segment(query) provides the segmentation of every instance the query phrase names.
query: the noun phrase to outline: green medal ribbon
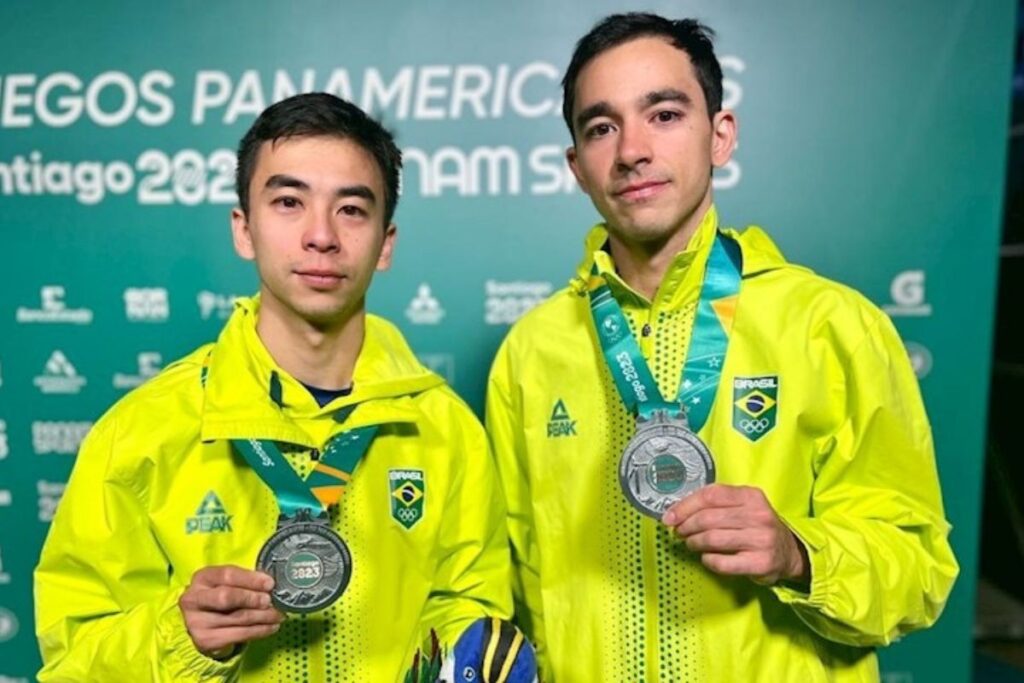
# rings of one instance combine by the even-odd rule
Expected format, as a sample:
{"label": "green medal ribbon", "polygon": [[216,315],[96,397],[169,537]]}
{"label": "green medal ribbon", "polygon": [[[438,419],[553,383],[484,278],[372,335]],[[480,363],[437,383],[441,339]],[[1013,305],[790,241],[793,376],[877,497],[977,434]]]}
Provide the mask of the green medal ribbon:
{"label": "green medal ribbon", "polygon": [[741,281],[741,254],[737,244],[720,233],[716,233],[705,271],[692,333],[676,402],[671,404],[663,398],[620,305],[603,277],[599,274],[595,265],[589,284],[590,306],[602,351],[617,388],[628,410],[647,420],[658,410],[673,413],[683,410],[692,431],[697,432],[706,422],[717,390],[728,345],[728,333],[731,328]]}
{"label": "green medal ribbon", "polygon": [[282,515],[293,518],[302,508],[318,514],[340,499],[352,477],[352,472],[365,454],[377,433],[380,425],[370,425],[353,429],[331,438],[324,450],[323,456],[306,479],[302,479],[288,463],[276,443],[268,440],[248,439],[232,439],[234,446],[275,494]]}

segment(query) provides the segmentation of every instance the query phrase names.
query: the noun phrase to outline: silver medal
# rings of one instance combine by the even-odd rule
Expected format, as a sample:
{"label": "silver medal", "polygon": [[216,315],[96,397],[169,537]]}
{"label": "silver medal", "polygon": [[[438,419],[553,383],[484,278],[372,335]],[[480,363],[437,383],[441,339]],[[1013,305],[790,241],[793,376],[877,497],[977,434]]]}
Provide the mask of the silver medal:
{"label": "silver medal", "polygon": [[275,607],[283,612],[306,613],[324,609],[334,603],[345,591],[352,574],[352,559],[348,548],[342,539],[329,525],[325,519],[316,520],[301,512],[295,519],[282,518],[277,531],[264,545],[257,558],[257,568],[273,577],[276,584],[270,596]]}
{"label": "silver medal", "polygon": [[669,415],[666,411],[655,411],[650,420],[638,419],[636,433],[624,450],[619,467],[620,482],[627,499],[642,513],[659,519],[668,508],[705,485],[713,483],[715,478],[714,463],[709,449],[689,427],[684,414]]}

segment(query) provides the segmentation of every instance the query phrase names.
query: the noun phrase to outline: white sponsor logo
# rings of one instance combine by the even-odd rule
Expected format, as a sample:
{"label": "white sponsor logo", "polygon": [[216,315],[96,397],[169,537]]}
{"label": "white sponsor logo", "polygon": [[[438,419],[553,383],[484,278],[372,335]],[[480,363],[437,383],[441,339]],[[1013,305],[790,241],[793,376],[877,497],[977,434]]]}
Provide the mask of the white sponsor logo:
{"label": "white sponsor logo", "polygon": [[201,319],[207,320],[213,317],[223,320],[228,318],[232,313],[234,306],[234,300],[239,297],[236,295],[227,295],[204,290],[198,293],[197,300]]}
{"label": "white sponsor logo", "polygon": [[441,376],[450,384],[454,383],[455,373],[455,363],[453,354],[437,353],[428,353],[426,354],[420,354],[418,358],[427,368]]}
{"label": "white sponsor logo", "polygon": [[131,321],[150,322],[159,322],[166,321],[169,316],[169,303],[167,290],[163,288],[127,288],[124,292],[125,311],[127,319]]}
{"label": "white sponsor logo", "polygon": [[7,675],[0,674],[0,683],[30,683],[29,679],[21,677],[11,677]]}
{"label": "white sponsor logo", "polygon": [[488,279],[485,284],[485,323],[491,325],[506,325],[511,324],[550,295],[553,290],[553,286],[550,282],[528,281],[521,281],[501,282]]}
{"label": "white sponsor logo", "polygon": [[113,386],[118,389],[130,389],[138,386],[159,373],[160,367],[162,363],[162,358],[160,354],[155,352],[143,352],[138,354],[137,358],[138,370],[137,374],[116,373],[113,378]]}
{"label": "white sponsor logo", "polygon": [[4,571],[3,567],[2,548],[0,548],[0,585],[6,585],[10,583],[11,579],[9,574]]}
{"label": "white sponsor logo", "polygon": [[2,364],[0,364],[0,387],[4,386],[3,385],[2,370]]}
{"label": "white sponsor logo", "polygon": [[40,479],[37,483],[38,505],[39,507],[38,518],[40,522],[51,522],[66,486],[65,482],[51,482]]}
{"label": "white sponsor logo", "polygon": [[0,460],[5,459],[9,454],[9,447],[8,436],[6,430],[6,423],[4,420],[0,420]]}
{"label": "white sponsor logo", "polygon": [[0,489],[0,507],[9,507],[12,503],[12,495],[9,489]]}
{"label": "white sponsor logo", "polygon": [[0,642],[4,642],[13,639],[18,632],[19,628],[18,620],[12,612],[0,606]]}
{"label": "white sponsor logo", "polygon": [[33,421],[32,426],[32,436],[34,452],[40,455],[52,453],[73,455],[77,453],[81,443],[92,426],[92,422],[84,421]]}
{"label": "white sponsor logo", "polygon": [[910,359],[913,370],[918,379],[923,379],[930,373],[933,363],[932,353],[924,346],[916,342],[908,341],[905,346]]}
{"label": "white sponsor logo", "polygon": [[77,394],[87,382],[85,378],[78,375],[77,371],[61,350],[55,350],[46,362],[43,374],[34,378],[34,384],[45,394]]}
{"label": "white sponsor logo", "polygon": [[419,286],[416,296],[412,299],[405,312],[406,316],[413,324],[422,325],[437,325],[445,315],[445,310],[441,307],[440,303],[432,294],[430,285],[422,282]]}
{"label": "white sponsor logo", "polygon": [[921,317],[930,316],[932,312],[932,306],[926,302],[925,279],[925,272],[921,270],[910,270],[899,273],[893,280],[890,289],[892,302],[883,306],[884,310],[892,316],[908,316]]}
{"label": "white sponsor logo", "polygon": [[90,324],[94,318],[92,310],[85,308],[72,309],[67,307],[64,301],[65,293],[65,287],[58,285],[47,285],[40,288],[41,307],[37,309],[19,307],[16,311],[16,320],[20,323],[66,323],[82,325]]}

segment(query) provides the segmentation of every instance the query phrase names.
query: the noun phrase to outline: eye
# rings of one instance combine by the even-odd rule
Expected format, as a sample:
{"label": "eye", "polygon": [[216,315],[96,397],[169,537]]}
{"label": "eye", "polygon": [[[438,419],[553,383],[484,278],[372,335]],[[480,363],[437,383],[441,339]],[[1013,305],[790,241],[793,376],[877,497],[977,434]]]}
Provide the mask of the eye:
{"label": "eye", "polygon": [[588,128],[585,132],[586,139],[594,139],[599,138],[604,136],[611,132],[612,128],[611,124],[606,122],[598,123]]}
{"label": "eye", "polygon": [[664,123],[668,123],[682,118],[682,114],[680,112],[672,110],[660,110],[655,115],[655,119],[659,122]]}
{"label": "eye", "polygon": [[359,206],[351,204],[345,204],[340,207],[339,212],[347,216],[356,217],[364,217],[368,214],[364,209]]}
{"label": "eye", "polygon": [[297,197],[285,195],[274,199],[272,203],[278,206],[288,209],[292,209],[301,206],[301,203]]}

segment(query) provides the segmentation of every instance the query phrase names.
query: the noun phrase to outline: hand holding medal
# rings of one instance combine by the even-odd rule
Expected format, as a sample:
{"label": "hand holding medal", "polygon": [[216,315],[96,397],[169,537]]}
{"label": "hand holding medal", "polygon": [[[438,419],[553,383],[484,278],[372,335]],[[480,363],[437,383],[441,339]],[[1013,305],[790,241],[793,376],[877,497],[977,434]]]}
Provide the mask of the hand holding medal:
{"label": "hand holding medal", "polygon": [[284,618],[283,614],[271,606],[270,592],[274,581],[266,575],[234,566],[218,566],[201,568],[193,576],[190,584],[179,600],[179,607],[182,613],[186,628],[198,651],[212,658],[228,657],[243,643],[269,636],[276,632]]}
{"label": "hand holding medal", "polygon": [[717,574],[747,576],[758,583],[771,586],[781,580],[795,582],[806,590],[809,583],[810,567],[806,549],[778,516],[762,491],[755,487],[716,485],[701,490],[671,507],[662,519],[664,523],[675,530],[685,541],[690,550],[701,554],[702,563]]}

